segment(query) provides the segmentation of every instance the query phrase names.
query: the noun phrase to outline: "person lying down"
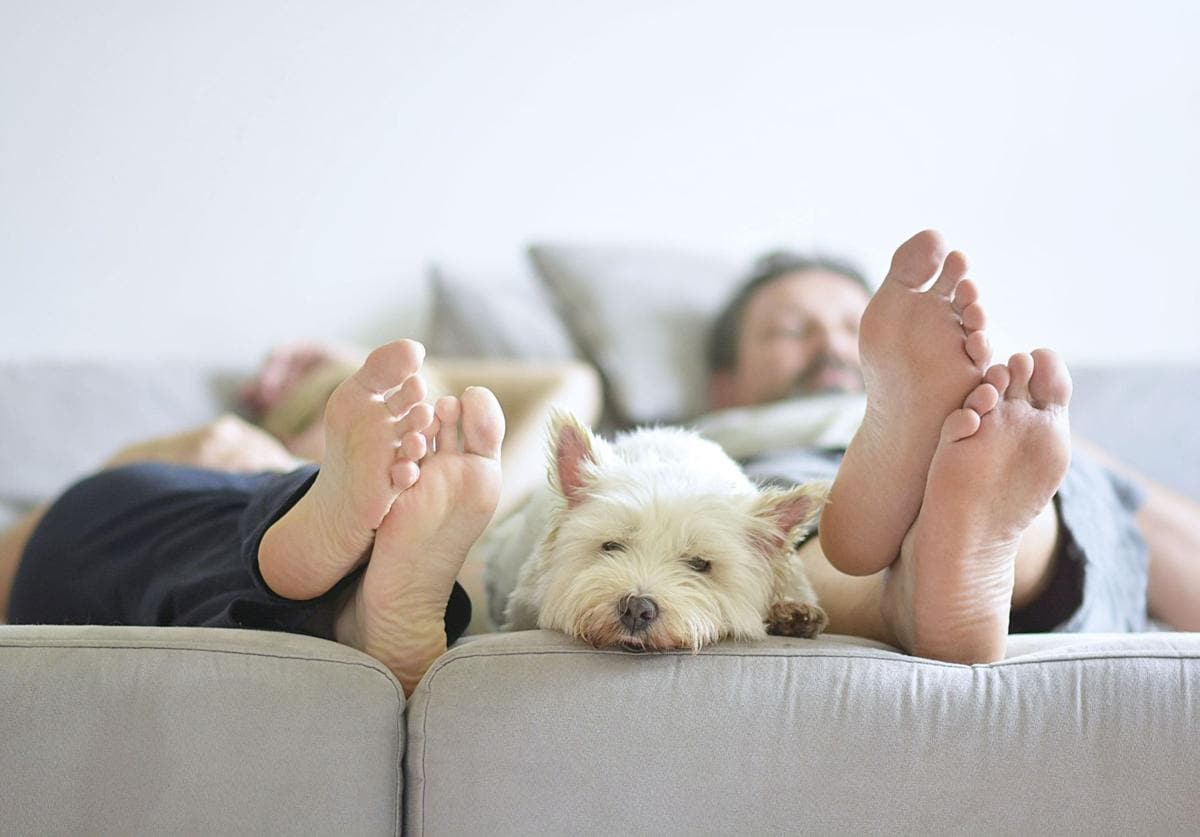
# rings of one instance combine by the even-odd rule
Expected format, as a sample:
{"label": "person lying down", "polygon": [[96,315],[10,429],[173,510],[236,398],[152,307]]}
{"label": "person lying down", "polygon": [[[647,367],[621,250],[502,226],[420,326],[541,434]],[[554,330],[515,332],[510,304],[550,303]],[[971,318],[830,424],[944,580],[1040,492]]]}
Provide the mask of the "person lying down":
{"label": "person lying down", "polygon": [[[814,536],[797,554],[833,631],[877,639],[919,656],[978,664],[1001,659],[1010,629],[1141,630],[1150,615],[1184,631],[1200,629],[1200,539],[1198,505],[1144,480],[1140,485],[1074,450],[1068,427],[1071,379],[1060,357],[1044,349],[992,363],[980,290],[968,277],[966,259],[928,230],[902,244],[876,293],[849,271],[811,263],[751,277],[719,323],[713,356],[713,407],[733,410],[816,396],[860,393],[863,417],[843,449],[828,438],[800,458],[805,474],[772,455],[741,452],[747,473],[764,480],[805,482],[822,473],[833,481]],[[433,660],[462,634],[471,618],[469,596],[457,579],[502,500],[515,509],[523,492],[503,493],[504,389],[546,409],[556,396],[595,397],[595,378],[576,369],[563,379],[547,372],[530,384],[499,374],[494,392],[483,376],[453,395],[430,398],[420,343],[402,339],[375,349],[333,388],[318,423],[290,436],[294,452],[261,430],[227,420],[165,448],[128,450],[5,533],[0,542],[0,597],[13,623],[180,625],[256,628],[307,633],[356,647],[386,664],[409,693]],[[531,473],[545,475],[540,416],[522,424],[523,440]],[[295,453],[306,453],[321,463],[296,464]],[[295,444],[306,432],[317,447]]]}

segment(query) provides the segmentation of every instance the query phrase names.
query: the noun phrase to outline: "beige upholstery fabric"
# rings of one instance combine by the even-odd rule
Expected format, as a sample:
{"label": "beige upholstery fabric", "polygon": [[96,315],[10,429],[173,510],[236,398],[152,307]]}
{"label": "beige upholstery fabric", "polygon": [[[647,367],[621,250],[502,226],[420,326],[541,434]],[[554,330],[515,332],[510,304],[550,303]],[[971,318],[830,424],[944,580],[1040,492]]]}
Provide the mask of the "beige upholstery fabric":
{"label": "beige upholstery fabric", "polygon": [[286,634],[209,629],[0,626],[0,833],[117,835],[154,834],[399,834],[404,696],[392,674],[372,659],[332,642]]}
{"label": "beige upholstery fabric", "polygon": [[996,665],[968,667],[913,659],[881,645],[834,636],[811,641],[776,638],[756,645],[723,645],[693,654],[636,655],[590,649],[554,634],[531,632],[486,637],[459,645],[436,664],[412,698],[408,719],[406,830],[412,834],[650,833],[659,834],[894,833],[1023,834],[1194,834],[1200,814],[1200,634],[1085,635],[1014,638],[1009,659]]}

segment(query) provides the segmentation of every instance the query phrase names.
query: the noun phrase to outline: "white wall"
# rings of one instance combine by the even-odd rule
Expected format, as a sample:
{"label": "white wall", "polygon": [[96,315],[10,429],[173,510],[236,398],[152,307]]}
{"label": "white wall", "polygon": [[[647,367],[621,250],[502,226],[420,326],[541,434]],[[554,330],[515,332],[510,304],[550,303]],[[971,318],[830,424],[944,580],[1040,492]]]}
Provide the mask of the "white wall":
{"label": "white wall", "polygon": [[1105,4],[1097,3],[818,2],[385,2],[92,0],[0,0],[0,356],[187,357],[245,363],[279,340],[300,336],[358,339],[419,327],[423,309],[422,268],[432,258],[470,267],[508,268],[530,237],[693,244],[741,256],[778,243],[843,250],[880,274],[895,243],[923,226],[937,226],[970,255],[995,324],[1017,345],[1054,344],[1075,361],[1200,361],[1197,229],[1200,224],[1200,3]]}

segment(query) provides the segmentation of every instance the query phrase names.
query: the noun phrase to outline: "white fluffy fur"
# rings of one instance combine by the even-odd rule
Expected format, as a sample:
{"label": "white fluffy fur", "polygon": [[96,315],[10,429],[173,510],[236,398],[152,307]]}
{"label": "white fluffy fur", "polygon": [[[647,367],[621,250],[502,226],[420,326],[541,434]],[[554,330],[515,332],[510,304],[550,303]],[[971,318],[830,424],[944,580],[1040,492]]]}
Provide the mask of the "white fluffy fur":
{"label": "white fluffy fur", "polygon": [[[766,635],[769,623],[792,635],[815,636],[827,622],[793,548],[797,539],[810,527],[828,488],[825,484],[789,490],[758,489],[717,445],[683,429],[640,429],[609,442],[597,437],[569,414],[559,412],[550,421],[550,485],[489,534],[482,545],[488,562],[487,581],[490,593],[505,602],[502,626],[505,630],[542,628],[560,631],[600,646],[656,649],[695,649],[724,638],[757,639]],[[620,603],[628,596],[649,597],[657,604],[658,616],[645,631],[633,633],[620,622]],[[705,573],[690,563],[697,558],[711,562]],[[515,588],[504,581],[515,573]]]}

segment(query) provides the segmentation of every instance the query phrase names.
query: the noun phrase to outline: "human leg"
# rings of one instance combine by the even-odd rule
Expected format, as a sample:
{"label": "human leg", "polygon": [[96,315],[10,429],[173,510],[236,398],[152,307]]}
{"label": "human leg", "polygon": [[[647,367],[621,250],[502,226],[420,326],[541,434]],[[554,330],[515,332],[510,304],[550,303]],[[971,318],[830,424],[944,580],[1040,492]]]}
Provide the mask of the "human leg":
{"label": "human leg", "polygon": [[200,427],[136,443],[122,449],[107,460],[101,468],[110,469],[137,462],[161,462],[238,473],[256,473],[266,471],[284,472],[293,470],[301,463],[274,437],[235,415],[226,414]]}
{"label": "human leg", "polygon": [[1182,631],[1200,631],[1200,504],[1147,477],[1093,444],[1077,439],[1075,444],[1108,469],[1131,483],[1143,492],[1137,509],[1135,521],[1147,548],[1148,564],[1147,604],[1150,616]]}
{"label": "human leg", "polygon": [[1147,542],[1150,560],[1147,596],[1150,616],[1182,631],[1200,631],[1200,505],[1163,487],[1150,487],[1146,501],[1137,516],[1137,523]]}
{"label": "human leg", "polygon": [[[826,632],[863,637],[903,648],[892,621],[884,618],[883,607],[888,569],[866,576],[850,576],[835,568],[824,555],[819,538],[812,538],[798,552],[809,579],[830,619]],[[1036,608],[1052,614],[1048,629],[1067,619],[1078,600],[1070,597],[1077,591],[1067,590],[1067,601],[1043,601],[1043,597],[1054,582],[1060,560],[1070,560],[1061,555],[1059,522],[1055,504],[1050,502],[1023,534],[1014,560],[1011,611],[1015,619]],[[898,607],[912,607],[912,602],[905,602]]]}
{"label": "human leg", "polygon": [[859,341],[867,399],[867,414],[845,455],[822,516],[821,536],[824,550],[836,567],[849,574],[873,574],[894,561],[920,506],[931,459],[937,446],[943,421],[982,380],[991,352],[983,329],[986,321],[977,289],[965,276],[968,264],[960,252],[947,253],[939,235],[928,230],[907,241],[896,252],[888,275],[863,314]]}
{"label": "human leg", "polygon": [[[1196,603],[1200,596],[1195,586],[1196,555],[1200,553],[1200,515],[1194,502],[1160,493],[1164,490],[1141,477],[1142,492],[1131,483],[1138,476],[1085,443],[1074,455],[1052,503],[1047,504],[1022,533],[1012,568],[1012,591],[1008,632],[1059,630],[1076,631],[1134,631],[1146,629],[1146,611],[1180,629],[1195,624]],[[910,647],[887,634],[891,627],[873,622],[872,602],[888,601],[892,623],[923,616],[912,596],[898,585],[881,588],[878,575],[865,578],[862,586],[817,563],[813,581],[831,617],[832,628]],[[1034,366],[1028,373],[1030,400],[1055,412],[1053,391],[1070,383],[1051,354],[1036,351],[1032,357],[1016,356],[1013,368]],[[1001,390],[1009,387],[1005,367],[992,367],[986,378]],[[1003,502],[1020,495],[1011,489],[1024,483],[1014,474],[1006,480],[1010,488]],[[1163,515],[1171,520],[1157,529],[1147,521],[1163,523]],[[1030,446],[1029,458],[1036,461],[1036,444]],[[1149,555],[1149,584],[1147,577],[1147,544]],[[845,611],[853,617],[847,628]],[[939,576],[925,572],[926,581]],[[821,582],[833,572],[832,583]]]}
{"label": "human leg", "polygon": [[321,470],[314,485],[289,512],[265,533],[257,561],[265,583],[281,596],[302,601],[322,594],[367,558],[377,530],[397,497],[419,478],[417,461],[425,455],[431,437],[434,417],[432,407],[423,401],[427,388],[420,373],[425,348],[413,341],[402,340],[374,349],[359,370],[341,382],[329,398],[324,413],[325,450]]}
{"label": "human leg", "polygon": [[13,624],[79,624],[176,625],[288,629],[299,626],[306,618],[256,580],[251,560],[262,530],[312,482],[313,467],[285,474],[238,474],[157,462],[140,462],[104,470],[73,484],[49,506],[25,545],[12,582],[8,615]]}
{"label": "human leg", "polygon": [[384,662],[410,693],[433,660],[447,648],[446,607],[467,553],[492,517],[500,495],[500,448],[504,433],[504,416],[490,390],[469,386],[460,398],[444,397],[432,408],[422,400],[425,390],[419,371],[424,354],[419,345],[403,341],[373,351],[360,370],[335,389],[325,410],[324,431],[326,447],[322,468],[310,490],[265,532],[256,557],[264,581],[277,595],[300,599],[322,594],[365,560],[366,567],[343,596],[333,627],[334,638]]}
{"label": "human leg", "polygon": [[505,419],[491,391],[472,386],[458,399],[450,397],[438,399],[432,450],[420,463],[420,479],[399,495],[377,532],[367,569],[346,599],[334,627],[337,641],[357,648],[387,664],[409,694],[434,659],[445,650],[447,638],[441,622],[447,596],[470,550],[493,516],[500,494],[501,482],[499,457]]}
{"label": "human leg", "polygon": [[[467,551],[492,516],[500,491],[499,451],[505,425],[498,403],[488,390],[471,387],[459,398],[441,398],[435,411],[416,399],[422,389],[416,371],[423,352],[419,344],[401,342],[378,349],[327,410],[326,429],[333,455],[327,458],[324,483],[313,467],[282,475],[238,475],[152,463],[120,467],[77,484],[55,503],[34,534],[17,578],[23,621],[45,622],[203,625],[294,630],[337,639],[384,660],[410,692],[427,666],[466,625],[469,606],[454,579]],[[317,598],[297,601],[270,585],[269,578],[301,579],[320,590],[333,566],[346,576]],[[369,538],[374,570],[355,574],[358,541],[327,538],[328,532],[358,534],[378,514],[381,518]],[[272,552],[276,573],[263,573],[262,558]],[[271,530],[279,536],[273,546],[266,544]],[[452,630],[450,609],[458,613]],[[61,596],[66,583],[76,588]]]}
{"label": "human leg", "polygon": [[1014,590],[1015,564],[1023,534],[1042,515],[1066,473],[1071,451],[1066,410],[1072,386],[1065,366],[1054,354],[1040,349],[1032,355],[1016,355],[1010,360],[1000,398],[993,408],[981,413],[967,407],[948,416],[931,467],[919,516],[906,536],[896,563],[889,569],[883,597],[883,613],[903,647],[917,655],[957,662],[990,662],[1003,657]]}
{"label": "human leg", "polygon": [[[294,469],[299,463],[278,441],[260,429],[233,415],[224,415],[200,427],[128,445],[112,455],[101,467],[102,472],[141,462],[168,463],[237,473],[284,472]],[[7,618],[7,606],[17,568],[28,541],[51,504],[45,503],[30,511],[0,534],[0,623]]]}

